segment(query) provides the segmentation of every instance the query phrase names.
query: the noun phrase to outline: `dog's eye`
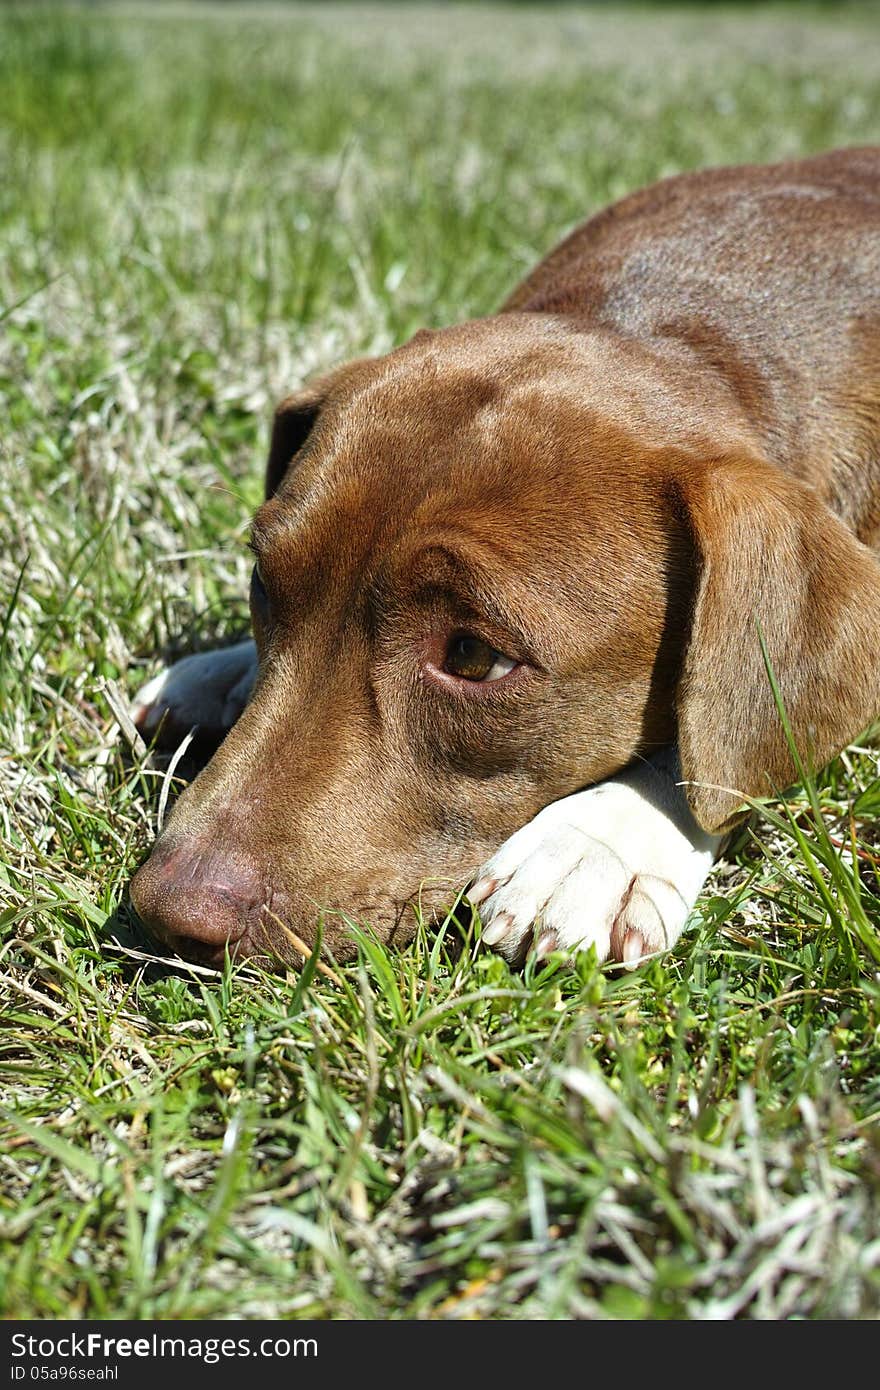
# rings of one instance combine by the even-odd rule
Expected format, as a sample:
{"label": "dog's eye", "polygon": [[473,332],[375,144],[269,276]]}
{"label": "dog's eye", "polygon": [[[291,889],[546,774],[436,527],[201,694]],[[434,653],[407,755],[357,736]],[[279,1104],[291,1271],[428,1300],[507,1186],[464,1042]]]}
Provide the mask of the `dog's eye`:
{"label": "dog's eye", "polygon": [[450,640],[443,666],[444,671],[461,679],[477,682],[486,682],[498,680],[513,670],[517,663],[478,637],[465,633],[458,633]]}

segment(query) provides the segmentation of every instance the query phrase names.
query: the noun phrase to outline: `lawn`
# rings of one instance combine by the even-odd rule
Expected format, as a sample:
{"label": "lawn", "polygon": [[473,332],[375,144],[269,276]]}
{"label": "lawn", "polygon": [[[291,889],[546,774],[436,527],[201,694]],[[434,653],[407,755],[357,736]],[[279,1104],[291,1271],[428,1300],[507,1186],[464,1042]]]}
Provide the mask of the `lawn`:
{"label": "lawn", "polygon": [[0,1314],[14,1318],[872,1318],[880,1313],[880,765],[876,737],[850,749],[812,786],[757,811],[712,877],[679,947],[635,976],[561,958],[514,974],[454,918],[396,954],[375,945],[365,923],[359,960],[328,975],[170,969],[155,962],[126,911],[126,884],[156,832],[165,774],[129,751],[114,709],[172,655],[240,633],[246,623],[248,513],[257,503],[273,402],[313,374],[359,353],[386,350],[418,328],[489,312],[567,229],[617,195],[674,171],[880,141],[877,6],[637,7],[157,4],[122,6],[5,5],[0,13],[0,1191]]}

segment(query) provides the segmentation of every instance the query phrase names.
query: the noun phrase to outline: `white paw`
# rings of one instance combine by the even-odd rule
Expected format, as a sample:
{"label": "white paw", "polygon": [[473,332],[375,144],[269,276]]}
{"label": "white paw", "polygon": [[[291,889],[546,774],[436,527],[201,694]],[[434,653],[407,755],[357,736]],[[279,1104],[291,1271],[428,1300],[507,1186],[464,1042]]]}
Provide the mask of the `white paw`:
{"label": "white paw", "polygon": [[215,737],[225,734],[238,719],[251,693],[256,673],[256,653],[253,641],[249,639],[228,648],[195,654],[176,663],[145,684],[133,699],[132,718],[142,735],[149,739],[158,733],[163,743],[176,742],[195,726],[204,734]]}
{"label": "white paw", "polygon": [[534,941],[539,959],[553,950],[572,952],[594,946],[599,962],[611,958],[629,967],[676,942],[715,857],[721,838],[704,833],[691,818],[683,794],[666,768],[647,763],[616,778],[553,803],[515,833],[480,871],[468,897],[480,910],[484,941],[513,962],[521,962]]}

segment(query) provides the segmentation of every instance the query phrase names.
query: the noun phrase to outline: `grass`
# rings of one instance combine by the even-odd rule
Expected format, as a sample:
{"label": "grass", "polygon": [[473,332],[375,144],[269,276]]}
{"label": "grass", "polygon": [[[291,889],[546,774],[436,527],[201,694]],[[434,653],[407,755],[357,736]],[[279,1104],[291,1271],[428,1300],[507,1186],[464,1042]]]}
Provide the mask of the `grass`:
{"label": "grass", "polygon": [[8,5],[0,13],[0,833],[0,1311],[7,1317],[871,1318],[880,1311],[880,976],[880,772],[876,742],[852,747],[806,791],[760,809],[716,870],[680,948],[635,976],[617,976],[588,957],[513,974],[454,919],[393,955],[362,933],[360,958],[336,974],[175,971],[152,962],[126,916],[125,886],[154,832],[162,778],[125,754],[112,706],[172,654],[240,632],[245,620],[247,513],[257,503],[272,402],[313,373],[360,352],[385,350],[415,329],[489,311],[568,227],[615,196],[675,169],[787,156],[880,139],[875,6],[702,8],[181,5],[117,8]]}

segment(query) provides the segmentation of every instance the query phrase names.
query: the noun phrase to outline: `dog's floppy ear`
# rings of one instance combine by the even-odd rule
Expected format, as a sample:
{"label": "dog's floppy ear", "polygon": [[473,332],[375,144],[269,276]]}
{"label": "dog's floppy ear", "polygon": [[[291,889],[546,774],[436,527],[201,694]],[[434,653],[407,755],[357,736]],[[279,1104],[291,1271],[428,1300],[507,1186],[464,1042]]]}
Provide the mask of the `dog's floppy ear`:
{"label": "dog's floppy ear", "polygon": [[265,494],[266,500],[274,496],[293,459],[305,442],[318,418],[325,394],[322,382],[318,382],[285,398],[277,407],[274,418],[265,477]]}
{"label": "dog's floppy ear", "polygon": [[336,392],[343,396],[346,388],[354,386],[369,373],[373,360],[369,358],[357,358],[336,368],[284,399],[277,408],[274,419],[265,477],[265,496],[267,500],[275,495],[296,455],[307,441],[331,395]]}
{"label": "dog's floppy ear", "polygon": [[765,796],[798,780],[762,657],[759,624],[802,760],[817,771],[880,714],[880,562],[835,516],[810,486],[789,478],[760,459],[740,459],[706,468],[684,483],[684,502],[698,558],[692,625],[676,699],[682,775],[692,811],[703,828],[719,831],[733,819],[744,798]]}

